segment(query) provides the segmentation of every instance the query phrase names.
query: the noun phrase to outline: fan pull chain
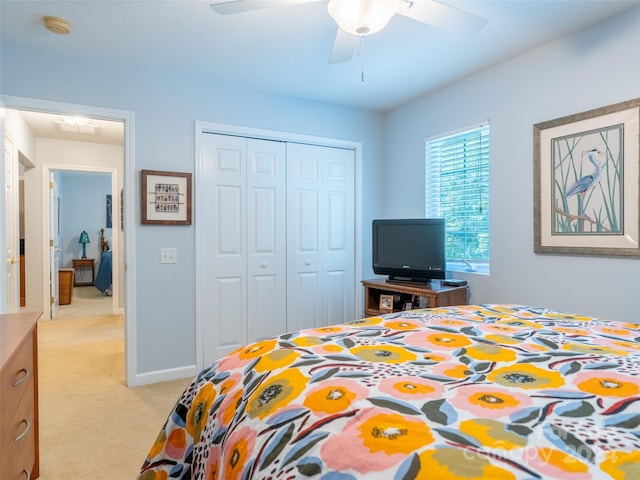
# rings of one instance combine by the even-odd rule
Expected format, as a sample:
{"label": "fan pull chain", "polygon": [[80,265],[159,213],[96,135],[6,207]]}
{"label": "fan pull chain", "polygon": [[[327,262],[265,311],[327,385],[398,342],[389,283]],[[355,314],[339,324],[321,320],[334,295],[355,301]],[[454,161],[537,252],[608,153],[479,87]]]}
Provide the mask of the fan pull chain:
{"label": "fan pull chain", "polygon": [[363,58],[361,54],[363,49],[364,43],[364,35],[360,35],[358,38],[358,45],[357,54],[360,60],[361,70],[361,82],[364,82],[365,78],[365,72]]}

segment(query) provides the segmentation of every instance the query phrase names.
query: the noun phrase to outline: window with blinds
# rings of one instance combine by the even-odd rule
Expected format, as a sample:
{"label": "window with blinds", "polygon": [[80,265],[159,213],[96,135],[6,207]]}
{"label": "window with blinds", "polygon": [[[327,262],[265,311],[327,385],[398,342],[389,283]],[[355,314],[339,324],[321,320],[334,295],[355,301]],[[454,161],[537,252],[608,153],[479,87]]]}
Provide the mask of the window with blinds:
{"label": "window with blinds", "polygon": [[446,246],[447,270],[485,273],[489,273],[489,214],[489,123],[485,122],[462,130],[427,139],[425,143],[426,158],[425,211],[426,217],[441,217],[446,219]]}

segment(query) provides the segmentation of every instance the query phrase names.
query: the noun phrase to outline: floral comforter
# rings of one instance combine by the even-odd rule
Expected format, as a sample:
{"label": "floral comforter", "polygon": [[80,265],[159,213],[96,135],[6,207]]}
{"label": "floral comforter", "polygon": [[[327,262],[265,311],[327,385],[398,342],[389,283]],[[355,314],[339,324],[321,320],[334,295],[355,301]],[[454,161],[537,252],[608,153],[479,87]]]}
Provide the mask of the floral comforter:
{"label": "floral comforter", "polygon": [[154,443],[139,475],[139,480],[180,479],[311,479],[334,480],[373,479],[640,479],[640,326],[514,305],[476,305],[404,312],[360,320],[349,324],[293,332],[246,346],[202,371],[182,395]]}

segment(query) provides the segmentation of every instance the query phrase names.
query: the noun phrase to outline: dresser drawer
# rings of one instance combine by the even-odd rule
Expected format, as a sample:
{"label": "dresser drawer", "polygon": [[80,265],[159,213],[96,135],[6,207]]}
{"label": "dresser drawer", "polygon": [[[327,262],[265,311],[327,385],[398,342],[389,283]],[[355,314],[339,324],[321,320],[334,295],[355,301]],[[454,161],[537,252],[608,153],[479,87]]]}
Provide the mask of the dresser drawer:
{"label": "dresser drawer", "polygon": [[[5,423],[3,418],[2,429],[2,469],[0,476],[3,480],[25,480],[30,477],[34,467],[36,440],[35,436],[36,426],[34,415],[34,395],[26,395],[18,406],[11,418]],[[27,382],[29,388],[33,393],[33,379]]]}
{"label": "dresser drawer", "polygon": [[32,331],[25,338],[20,347],[2,370],[0,382],[2,395],[2,420],[3,426],[7,418],[13,416],[13,413],[28,389],[33,390],[33,383],[29,381],[34,377],[34,356],[33,333]]}

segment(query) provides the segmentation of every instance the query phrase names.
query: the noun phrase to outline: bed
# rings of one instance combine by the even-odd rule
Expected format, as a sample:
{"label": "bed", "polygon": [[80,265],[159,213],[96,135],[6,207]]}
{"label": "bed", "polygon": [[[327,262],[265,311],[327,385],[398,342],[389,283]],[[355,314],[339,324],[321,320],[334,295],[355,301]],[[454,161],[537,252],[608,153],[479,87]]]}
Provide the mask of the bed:
{"label": "bed", "polygon": [[311,479],[334,480],[375,479],[636,479],[640,478],[640,326],[519,305],[474,305],[400,312],[329,327],[293,332],[250,344],[201,371],[179,398],[140,469],[139,480],[179,479]]}
{"label": "bed", "polygon": [[94,285],[101,293],[105,294],[109,294],[112,283],[112,251],[107,251],[102,253],[98,270],[96,277],[94,281]]}

